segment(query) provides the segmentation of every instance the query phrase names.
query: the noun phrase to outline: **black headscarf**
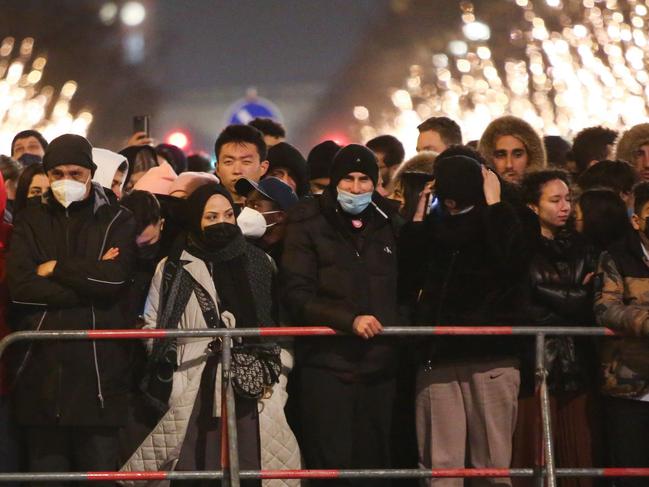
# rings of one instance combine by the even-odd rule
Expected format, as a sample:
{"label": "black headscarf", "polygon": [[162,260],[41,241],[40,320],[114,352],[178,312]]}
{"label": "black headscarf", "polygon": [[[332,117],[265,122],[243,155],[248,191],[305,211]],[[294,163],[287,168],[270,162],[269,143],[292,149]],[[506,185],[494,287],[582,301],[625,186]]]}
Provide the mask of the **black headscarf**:
{"label": "black headscarf", "polygon": [[221,312],[226,310],[231,312],[236,318],[237,327],[258,327],[258,319],[249,277],[248,260],[246,254],[246,247],[247,243],[240,229],[234,224],[237,230],[233,240],[222,248],[216,249],[210,248],[204,237],[204,233],[201,227],[202,216],[208,200],[215,195],[221,195],[227,199],[235,212],[235,218],[239,213],[239,209],[234,203],[229,192],[221,184],[208,184],[197,189],[187,200],[187,217],[188,231],[185,245],[188,252],[206,262],[211,269],[214,282],[219,299],[219,307]]}

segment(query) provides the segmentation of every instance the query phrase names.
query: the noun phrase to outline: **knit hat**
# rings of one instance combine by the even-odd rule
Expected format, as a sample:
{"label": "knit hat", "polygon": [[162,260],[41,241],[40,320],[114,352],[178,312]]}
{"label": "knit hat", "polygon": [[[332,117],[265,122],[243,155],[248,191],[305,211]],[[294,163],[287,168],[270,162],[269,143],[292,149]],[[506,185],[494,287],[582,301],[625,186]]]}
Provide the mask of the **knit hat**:
{"label": "knit hat", "polygon": [[48,145],[43,158],[43,166],[46,173],[58,165],[76,165],[90,169],[93,175],[97,167],[93,161],[92,156],[92,147],[88,140],[81,136],[73,134],[65,134],[56,138]]}
{"label": "knit hat", "polygon": [[309,153],[307,159],[307,163],[309,171],[309,178],[310,180],[329,177],[330,171],[334,156],[342,147],[332,140],[327,140],[313,147]]}
{"label": "knit hat", "polygon": [[219,180],[215,175],[201,172],[184,172],[177,177],[170,187],[169,193],[171,196],[175,192],[184,192],[187,199],[190,195],[200,187],[209,184],[219,184]]}
{"label": "knit hat", "polygon": [[340,181],[347,175],[353,172],[359,172],[368,176],[372,181],[376,188],[379,174],[378,163],[376,157],[372,151],[366,147],[358,144],[349,144],[338,151],[333,160],[330,173],[330,187],[335,189]]}
{"label": "knit hat", "polygon": [[274,168],[285,168],[295,180],[296,186],[296,192],[298,196],[302,196],[308,193],[307,162],[299,151],[293,146],[285,142],[281,142],[269,148],[267,158],[269,164],[268,171],[269,175]]}
{"label": "knit hat", "polygon": [[454,200],[460,208],[473,205],[484,202],[483,177],[480,163],[475,159],[462,155],[455,155],[444,157],[438,157],[435,163],[434,169],[435,185],[435,191],[441,202],[447,199]]}
{"label": "knit hat", "polygon": [[169,163],[164,163],[159,166],[154,167],[148,170],[136,183],[132,189],[146,191],[156,195],[169,195],[173,183],[178,177]]}

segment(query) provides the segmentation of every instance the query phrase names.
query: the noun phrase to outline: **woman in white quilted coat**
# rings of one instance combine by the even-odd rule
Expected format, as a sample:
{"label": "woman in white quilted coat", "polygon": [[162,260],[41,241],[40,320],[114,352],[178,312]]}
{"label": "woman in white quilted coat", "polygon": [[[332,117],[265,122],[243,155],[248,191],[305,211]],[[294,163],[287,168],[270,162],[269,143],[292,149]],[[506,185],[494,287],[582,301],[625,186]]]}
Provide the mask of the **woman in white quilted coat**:
{"label": "woman in white quilted coat", "polygon": [[[196,190],[187,201],[189,232],[179,239],[167,258],[160,262],[153,279],[145,308],[146,328],[204,329],[210,327],[255,327],[272,325],[272,283],[275,269],[271,258],[246,241],[236,223],[238,211],[225,187],[210,184]],[[146,391],[151,399],[165,408],[166,412],[158,424],[123,467],[122,471],[161,470],[220,470],[221,444],[221,368],[219,364],[219,342],[209,338],[187,339],[150,341],[150,365],[146,381]],[[270,394],[258,400],[235,395],[240,468],[245,469],[300,469],[300,454],[297,442],[284,417],[286,376],[292,365],[292,355],[282,349],[282,375]],[[261,485],[265,487],[298,486],[299,480],[245,480],[242,485]]]}

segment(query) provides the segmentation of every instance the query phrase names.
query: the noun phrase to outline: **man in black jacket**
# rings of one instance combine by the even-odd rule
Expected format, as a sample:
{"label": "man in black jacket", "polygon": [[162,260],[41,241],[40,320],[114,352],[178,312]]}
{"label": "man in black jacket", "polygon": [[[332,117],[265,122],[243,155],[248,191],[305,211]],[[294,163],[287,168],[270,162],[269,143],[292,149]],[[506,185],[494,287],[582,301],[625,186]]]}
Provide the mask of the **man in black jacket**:
{"label": "man in black jacket", "polygon": [[[16,223],[8,265],[9,287],[17,318],[12,325],[17,330],[84,330],[125,328],[127,323],[122,313],[121,291],[133,272],[135,256],[135,223],[129,211],[111,203],[101,187],[90,181],[95,168],[89,142],[83,137],[68,134],[55,139],[47,148],[43,161],[51,186],[45,203],[24,209]],[[14,395],[17,421],[24,429],[30,471],[83,471],[114,470],[118,465],[117,431],[125,416],[129,377],[129,345],[123,341],[46,341],[31,343],[20,364]]]}
{"label": "man in black jacket", "polygon": [[332,164],[330,184],[321,197],[301,203],[291,212],[282,261],[283,298],[295,325],[328,325],[351,336],[307,338],[297,343],[297,362],[300,367],[302,446],[307,468],[375,468],[390,467],[389,437],[395,386],[396,353],[392,341],[377,336],[387,326],[398,324],[396,296],[397,269],[393,215],[385,200],[375,192],[378,176],[378,164],[372,152],[361,145],[349,145],[338,152]]}
{"label": "man in black jacket", "polygon": [[[519,289],[526,272],[521,225],[513,207],[501,201],[499,178],[470,155],[451,155],[443,153],[437,158],[434,169],[436,202],[429,216],[424,218],[426,200],[422,197],[414,222],[404,225],[399,243],[400,267],[400,293],[415,303],[416,324],[440,325],[514,325],[520,316],[517,312],[522,303]],[[513,430],[516,423],[517,399],[520,380],[514,342],[510,337],[438,337],[424,343],[424,356],[417,375],[416,418],[420,467],[425,468],[463,468],[467,457],[471,467],[478,468],[508,468],[511,460]],[[462,479],[438,479],[433,482],[436,486],[457,487],[463,485]],[[489,479],[489,485],[510,485],[509,479]]]}

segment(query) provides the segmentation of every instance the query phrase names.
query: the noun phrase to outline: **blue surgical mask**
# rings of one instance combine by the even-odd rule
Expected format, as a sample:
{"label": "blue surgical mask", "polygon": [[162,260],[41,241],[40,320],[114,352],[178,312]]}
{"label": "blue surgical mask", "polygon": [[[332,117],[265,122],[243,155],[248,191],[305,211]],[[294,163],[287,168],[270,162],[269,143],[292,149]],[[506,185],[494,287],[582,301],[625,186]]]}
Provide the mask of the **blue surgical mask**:
{"label": "blue surgical mask", "polygon": [[368,192],[360,194],[355,194],[337,189],[337,200],[345,212],[354,215],[358,215],[364,211],[372,201],[372,192]]}

